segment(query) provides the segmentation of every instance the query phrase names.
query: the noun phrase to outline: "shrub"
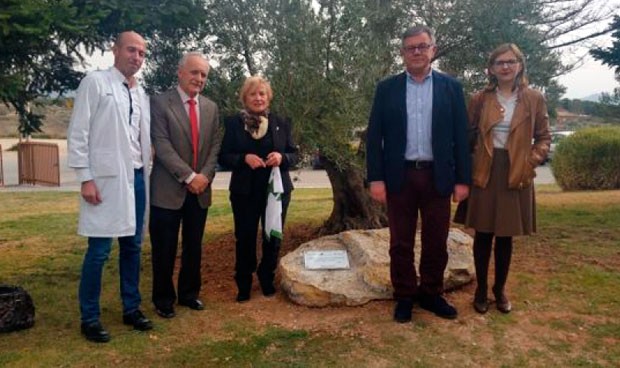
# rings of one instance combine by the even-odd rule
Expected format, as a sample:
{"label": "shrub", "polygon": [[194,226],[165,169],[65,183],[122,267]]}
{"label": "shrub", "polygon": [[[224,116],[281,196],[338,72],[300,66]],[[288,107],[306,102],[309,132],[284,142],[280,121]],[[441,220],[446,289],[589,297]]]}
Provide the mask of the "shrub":
{"label": "shrub", "polygon": [[564,139],[557,145],[551,165],[553,174],[559,186],[564,190],[589,190],[620,189],[620,127],[598,127],[596,128],[585,128]]}

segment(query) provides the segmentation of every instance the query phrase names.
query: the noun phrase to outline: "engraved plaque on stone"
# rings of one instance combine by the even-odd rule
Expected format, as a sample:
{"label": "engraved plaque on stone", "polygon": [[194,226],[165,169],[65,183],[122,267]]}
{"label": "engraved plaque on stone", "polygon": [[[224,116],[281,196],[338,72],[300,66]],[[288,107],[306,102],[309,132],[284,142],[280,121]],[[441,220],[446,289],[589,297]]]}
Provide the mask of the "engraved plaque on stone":
{"label": "engraved plaque on stone", "polygon": [[306,269],[313,270],[350,269],[348,255],[346,250],[325,250],[321,251],[304,251],[304,264]]}

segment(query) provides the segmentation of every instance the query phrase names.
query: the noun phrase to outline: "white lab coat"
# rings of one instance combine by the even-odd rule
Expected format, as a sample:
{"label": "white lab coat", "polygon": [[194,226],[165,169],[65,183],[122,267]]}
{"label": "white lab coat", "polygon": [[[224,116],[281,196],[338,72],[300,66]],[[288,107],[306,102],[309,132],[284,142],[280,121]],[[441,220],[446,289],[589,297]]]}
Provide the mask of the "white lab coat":
{"label": "white lab coat", "polygon": [[[117,237],[133,235],[136,231],[135,200],[133,187],[134,175],[130,148],[129,105],[123,95],[123,76],[115,67],[104,71],[91,72],[83,79],[78,88],[67,136],[68,140],[68,165],[76,170],[77,177],[80,182],[94,179],[103,201],[97,205],[88,204],[81,196],[78,234],[90,237]],[[138,99],[141,107],[140,132],[140,140],[147,199],[146,207],[148,210],[149,179],[151,154],[150,137],[150,115],[149,100],[144,90],[139,86]]]}

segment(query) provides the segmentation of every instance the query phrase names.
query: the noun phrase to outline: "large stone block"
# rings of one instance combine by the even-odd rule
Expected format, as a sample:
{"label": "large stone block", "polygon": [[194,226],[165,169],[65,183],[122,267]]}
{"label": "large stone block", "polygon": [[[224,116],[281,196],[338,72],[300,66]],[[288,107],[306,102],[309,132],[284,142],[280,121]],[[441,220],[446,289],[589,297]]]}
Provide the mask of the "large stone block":
{"label": "large stone block", "polygon": [[[294,251],[283,257],[280,262],[281,286],[290,299],[298,304],[315,307],[334,306],[355,306],[364,304],[372,300],[391,299],[393,291],[390,280],[389,230],[386,228],[377,230],[362,230],[348,231],[335,235],[323,237],[303,244]],[[444,276],[444,286],[446,290],[458,288],[472,281],[475,276],[472,251],[473,239],[459,229],[450,229],[448,244],[449,261]],[[345,270],[309,270],[304,267],[304,251],[346,250],[349,258],[350,268]],[[420,232],[416,236],[415,256],[416,270],[419,266],[420,254]]]}

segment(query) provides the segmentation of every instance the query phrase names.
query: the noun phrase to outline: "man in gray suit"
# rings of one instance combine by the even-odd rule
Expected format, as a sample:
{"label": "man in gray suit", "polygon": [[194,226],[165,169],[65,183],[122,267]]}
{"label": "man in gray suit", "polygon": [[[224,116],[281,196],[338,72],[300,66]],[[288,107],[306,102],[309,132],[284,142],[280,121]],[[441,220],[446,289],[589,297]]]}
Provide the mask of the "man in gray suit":
{"label": "man in gray suit", "polygon": [[[218,125],[218,109],[214,102],[199,94],[205,85],[209,69],[208,59],[200,53],[190,52],[181,57],[178,68],[178,87],[151,98],[151,137],[155,154],[151,178],[150,232],[152,245],[153,287],[152,298],[157,314],[165,319],[174,317],[174,302],[198,311],[205,308],[199,298],[201,284],[201,265],[202,243],[208,208],[211,203],[211,184],[215,175],[215,169],[221,141]],[[182,257],[176,293],[172,279],[177,250],[179,228],[182,222]]]}

